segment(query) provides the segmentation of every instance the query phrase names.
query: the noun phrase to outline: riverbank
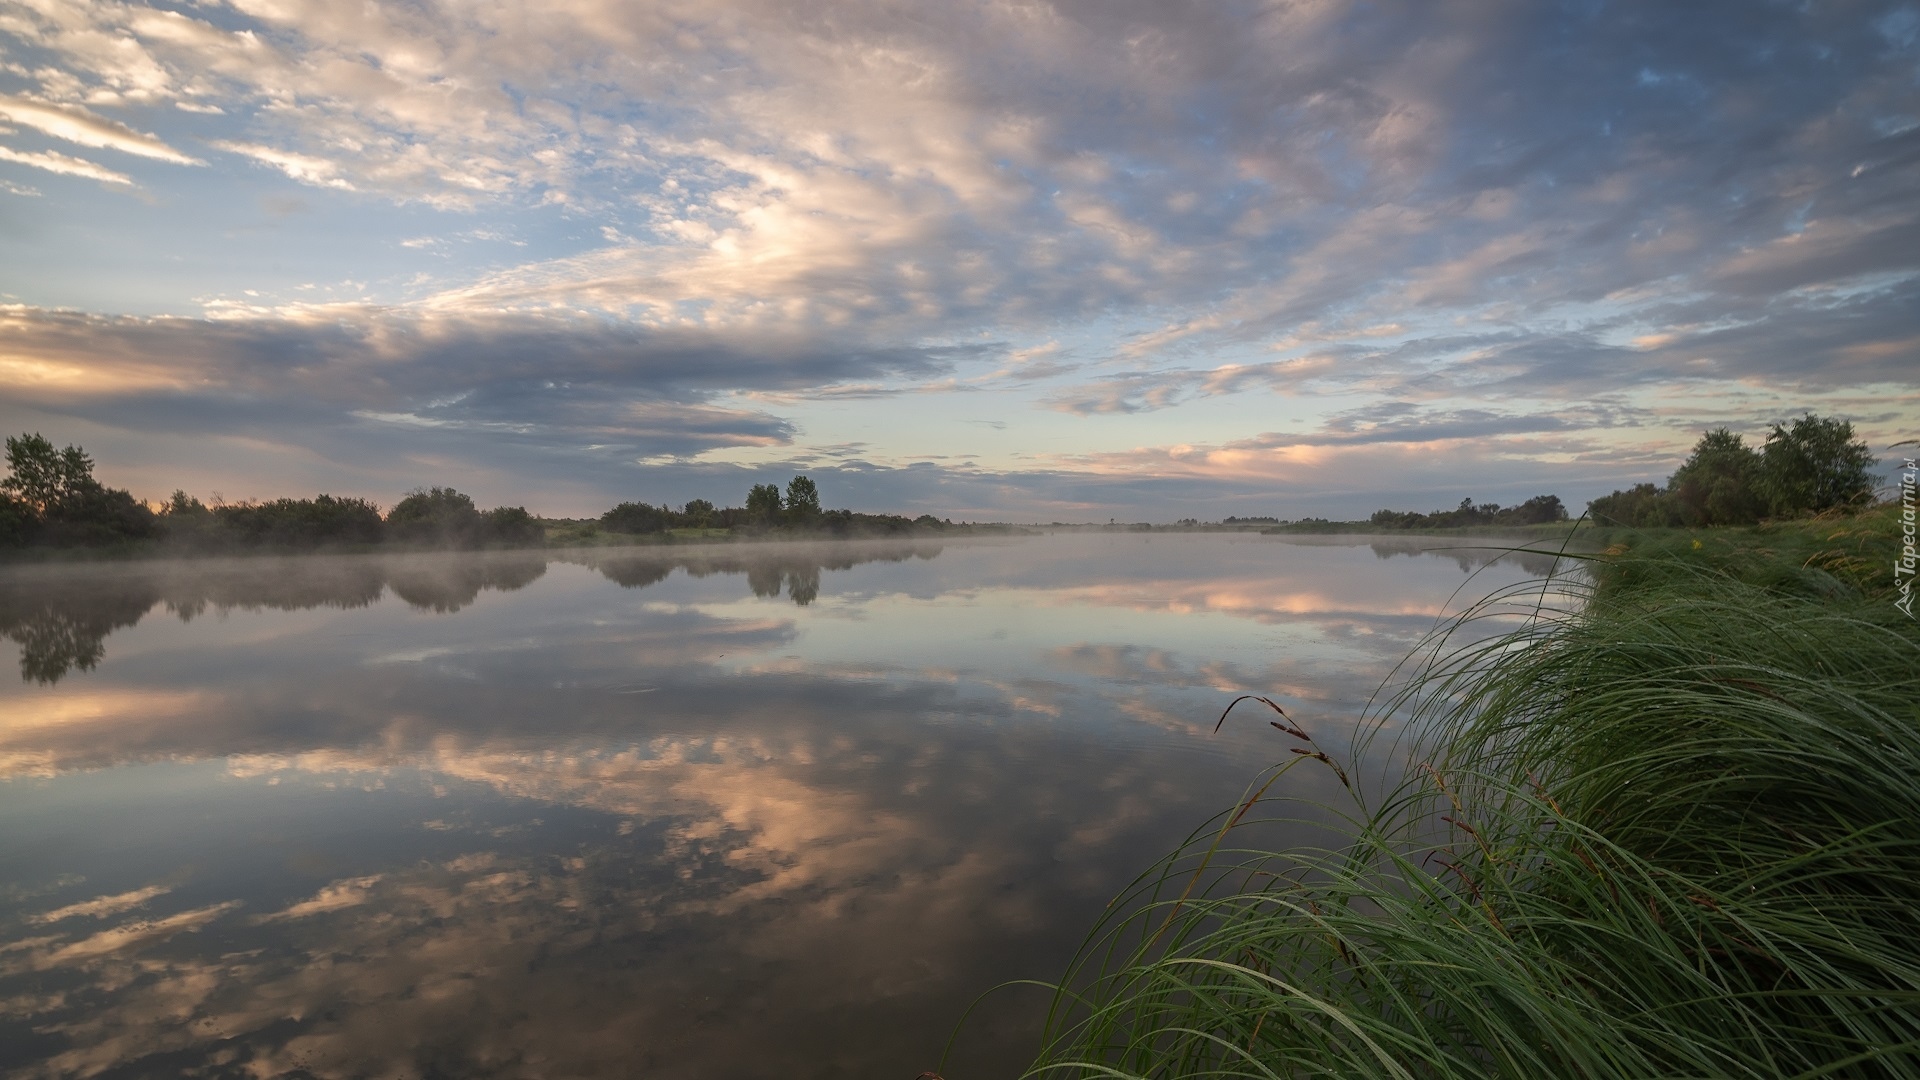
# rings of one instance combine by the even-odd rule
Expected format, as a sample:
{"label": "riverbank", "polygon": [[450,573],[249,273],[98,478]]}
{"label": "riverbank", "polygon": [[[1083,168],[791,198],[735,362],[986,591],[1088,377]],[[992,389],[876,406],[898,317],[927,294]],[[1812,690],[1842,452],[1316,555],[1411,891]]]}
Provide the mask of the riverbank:
{"label": "riverbank", "polygon": [[[1437,637],[1375,714],[1376,733],[1411,751],[1393,783],[1368,791],[1355,762],[1314,741],[1311,719],[1267,713],[1290,760],[1112,906],[1063,982],[1033,1076],[1920,1076],[1920,725],[1920,625],[1895,607],[1898,516],[1884,507],[1866,514],[1734,530],[1616,533],[1582,580],[1495,596]],[[1338,837],[1319,850],[1263,850],[1258,831],[1276,819],[1333,820]],[[1289,771],[1331,768],[1355,796],[1343,807],[1310,806],[1287,796]],[[1476,641],[1470,627],[1518,613],[1521,629]]]}

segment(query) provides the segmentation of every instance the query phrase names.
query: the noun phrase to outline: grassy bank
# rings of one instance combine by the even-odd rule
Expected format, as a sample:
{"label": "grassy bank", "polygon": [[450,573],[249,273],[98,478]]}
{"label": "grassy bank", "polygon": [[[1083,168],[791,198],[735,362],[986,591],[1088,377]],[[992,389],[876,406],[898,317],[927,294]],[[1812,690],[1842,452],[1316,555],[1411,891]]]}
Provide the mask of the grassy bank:
{"label": "grassy bank", "polygon": [[[1285,797],[1290,769],[1334,769],[1360,786],[1357,764],[1326,752],[1294,718],[1271,714],[1293,759],[1110,907],[1056,996],[1036,1076],[1641,1077],[1920,1076],[1920,627],[1892,606],[1894,517],[1886,513],[1723,533],[1624,535],[1564,594],[1531,587],[1492,598],[1441,635],[1375,717],[1407,753],[1404,773],[1342,807],[1297,806]],[[1319,850],[1265,850],[1259,838],[1270,821],[1334,822]],[[1517,613],[1521,627],[1489,637],[1475,630]]]}

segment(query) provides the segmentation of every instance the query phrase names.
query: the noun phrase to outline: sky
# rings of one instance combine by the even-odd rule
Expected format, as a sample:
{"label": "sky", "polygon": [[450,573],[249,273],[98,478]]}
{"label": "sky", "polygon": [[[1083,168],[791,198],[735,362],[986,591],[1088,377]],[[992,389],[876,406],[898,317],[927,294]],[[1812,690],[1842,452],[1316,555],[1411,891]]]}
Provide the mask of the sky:
{"label": "sky", "polygon": [[741,503],[749,485],[806,472],[829,507],[1015,521],[1342,516],[1558,494],[1573,510],[1615,488],[1667,476],[1704,429],[1727,426],[1752,438],[1806,411],[1849,419],[1885,462],[1920,431],[1920,7],[1913,3],[1420,0],[929,2],[766,0],[178,0],[0,0],[0,428],[85,446],[105,481],[156,501],[175,489],[232,500],[330,492],[390,503],[427,484],[554,516],[590,516],[619,501]]}

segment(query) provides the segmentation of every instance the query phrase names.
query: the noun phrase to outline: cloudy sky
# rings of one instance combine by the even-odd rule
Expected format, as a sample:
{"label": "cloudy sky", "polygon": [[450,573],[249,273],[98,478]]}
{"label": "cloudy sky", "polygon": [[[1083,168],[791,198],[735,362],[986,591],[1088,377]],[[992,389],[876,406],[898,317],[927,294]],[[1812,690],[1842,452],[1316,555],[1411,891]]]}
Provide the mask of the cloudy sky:
{"label": "cloudy sky", "polygon": [[828,505],[1023,520],[1356,514],[1557,492],[1574,507],[1621,484],[1664,476],[1705,426],[1750,432],[1808,410],[1851,418],[1877,450],[1920,433],[1920,8],[1911,2],[1294,2],[642,0],[0,0],[0,426],[87,446],[107,480],[154,499],[177,487],[230,499],[332,491],[387,502],[433,482],[550,514],[594,514],[616,500],[740,502],[749,484],[809,471]]}

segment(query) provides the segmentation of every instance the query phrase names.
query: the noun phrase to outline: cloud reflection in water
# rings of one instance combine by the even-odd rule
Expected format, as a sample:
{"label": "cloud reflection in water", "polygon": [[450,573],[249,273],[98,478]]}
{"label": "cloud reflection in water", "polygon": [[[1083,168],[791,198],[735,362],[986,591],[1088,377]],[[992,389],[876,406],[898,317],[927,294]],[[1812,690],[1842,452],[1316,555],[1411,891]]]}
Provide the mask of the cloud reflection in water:
{"label": "cloud reflection in water", "polygon": [[[1108,896],[1281,753],[1254,725],[1204,736],[1228,694],[1276,692],[1319,732],[1340,731],[1391,663],[1430,625],[1462,578],[1435,559],[1382,559],[1364,546],[1100,536],[954,545],[599,553],[569,563],[506,555],[114,567],[105,575],[10,571],[0,590],[24,656],[33,617],[98,632],[81,675],[0,690],[0,795],[10,808],[0,895],[0,1067],[29,1077],[123,1071],[195,1075],[901,1075],[931,1067],[951,1024],[974,994],[1004,979],[1053,975]],[[1009,995],[982,1014],[952,1075],[1000,1074],[1030,1051],[1034,998]],[[1332,798],[1323,778],[1298,773],[1302,794]],[[1485,572],[1487,589],[1526,573],[1503,565]]]}

